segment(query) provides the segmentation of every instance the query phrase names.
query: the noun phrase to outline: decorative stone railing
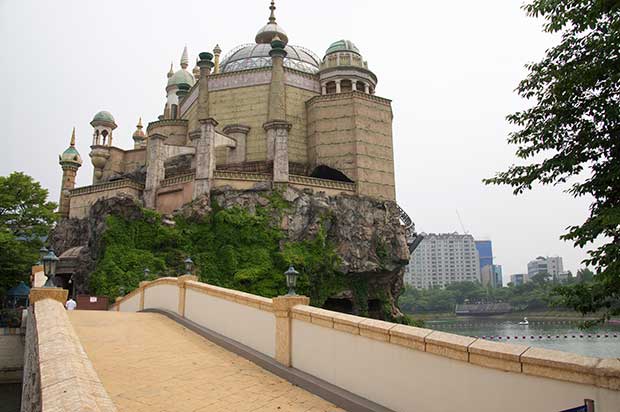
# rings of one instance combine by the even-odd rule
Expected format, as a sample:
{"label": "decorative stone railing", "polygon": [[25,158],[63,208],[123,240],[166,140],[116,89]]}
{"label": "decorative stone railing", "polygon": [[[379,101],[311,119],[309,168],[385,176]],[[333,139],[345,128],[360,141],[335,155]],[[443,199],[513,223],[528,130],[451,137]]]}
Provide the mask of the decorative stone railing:
{"label": "decorative stone railing", "polygon": [[305,176],[295,175],[290,175],[289,179],[290,183],[321,188],[329,188],[348,191],[352,192],[356,192],[356,184],[351,182],[346,182],[323,179]]}
{"label": "decorative stone railing", "polygon": [[271,175],[263,173],[245,172],[235,171],[215,170],[214,175],[214,179],[234,180],[259,181],[267,181],[271,180]]}
{"label": "decorative stone railing", "polygon": [[144,185],[129,179],[123,179],[114,181],[97,184],[94,185],[77,188],[70,191],[71,196],[75,196],[88,194],[122,188],[131,188],[137,190],[144,190]]}
{"label": "decorative stone railing", "polygon": [[165,187],[170,186],[177,184],[189,182],[194,180],[195,176],[195,173],[189,173],[191,174],[186,174],[175,176],[168,178],[162,180],[160,184],[161,187]]}
{"label": "decorative stone railing", "polygon": [[583,404],[584,399],[593,399],[598,412],[616,412],[620,401],[620,360],[595,358],[533,347],[494,342],[340,313],[308,306],[308,298],[300,296],[287,296],[270,299],[198,282],[194,276],[185,275],[178,278],[162,278],[152,282],[142,282],[139,288],[112,305],[111,310],[134,312],[144,310],[159,310],[168,312],[260,353],[294,375],[302,373],[317,381],[369,401],[377,406],[350,410],[415,411],[461,411],[484,412],[559,411]]}
{"label": "decorative stone railing", "polygon": [[117,410],[99,379],[70,322],[64,306],[68,291],[56,288],[32,288],[30,298],[32,305],[28,311],[26,332],[24,372],[21,408],[21,412],[66,412],[75,411],[116,412]]}
{"label": "decorative stone railing", "polygon": [[322,101],[332,101],[336,100],[352,98],[353,97],[376,102],[386,105],[391,105],[391,100],[374,95],[369,94],[359,91],[351,91],[353,92],[338,93],[323,95],[316,96],[312,98],[306,102],[306,106],[310,107],[317,102]]}

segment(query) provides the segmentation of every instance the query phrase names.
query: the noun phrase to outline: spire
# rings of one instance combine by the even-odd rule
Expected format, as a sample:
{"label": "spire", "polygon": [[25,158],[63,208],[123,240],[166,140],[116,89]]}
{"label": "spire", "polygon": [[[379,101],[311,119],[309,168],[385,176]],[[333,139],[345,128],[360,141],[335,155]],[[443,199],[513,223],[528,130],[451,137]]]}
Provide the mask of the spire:
{"label": "spire", "polygon": [[138,129],[142,129],[143,127],[141,119],[141,117],[139,117],[139,121],[137,127]]}
{"label": "spire", "polygon": [[168,73],[167,72],[167,77],[169,78],[173,76],[174,73],[173,68],[173,64],[171,61],[170,69]]}
{"label": "spire", "polygon": [[70,147],[75,147],[75,127],[73,127],[72,133],[70,141]]}
{"label": "spire", "polygon": [[188,66],[189,61],[188,54],[187,46],[185,46],[181,57],[180,64],[182,69],[186,69]]}
{"label": "spire", "polygon": [[276,23],[275,12],[276,7],[275,6],[275,2],[276,1],[272,0],[269,8],[271,12],[270,11],[270,16],[267,23],[274,24]]}

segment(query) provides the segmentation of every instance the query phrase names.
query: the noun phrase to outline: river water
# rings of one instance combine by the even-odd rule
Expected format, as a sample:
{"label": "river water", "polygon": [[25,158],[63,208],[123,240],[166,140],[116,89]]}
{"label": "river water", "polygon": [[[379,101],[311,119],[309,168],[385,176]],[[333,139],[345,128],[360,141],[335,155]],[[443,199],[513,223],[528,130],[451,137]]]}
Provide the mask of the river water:
{"label": "river water", "polygon": [[609,358],[620,358],[620,324],[607,324],[584,330],[579,328],[581,322],[562,320],[535,320],[529,319],[529,325],[518,325],[520,319],[466,318],[443,320],[425,320],[425,327],[436,330],[467,336],[471,336],[499,342],[513,343],[577,353],[582,355]]}

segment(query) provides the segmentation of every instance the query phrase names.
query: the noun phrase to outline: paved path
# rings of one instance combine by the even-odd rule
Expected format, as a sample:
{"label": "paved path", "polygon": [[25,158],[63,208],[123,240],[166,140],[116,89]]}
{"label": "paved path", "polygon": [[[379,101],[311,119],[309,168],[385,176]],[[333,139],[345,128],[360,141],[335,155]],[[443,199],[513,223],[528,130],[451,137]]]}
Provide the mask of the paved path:
{"label": "paved path", "polygon": [[181,412],[244,412],[289,411],[334,412],[343,410],[320,398],[268,372],[254,364],[218,346],[162,315],[150,313],[135,313],[84,311],[69,312],[69,317],[103,384],[120,411]]}

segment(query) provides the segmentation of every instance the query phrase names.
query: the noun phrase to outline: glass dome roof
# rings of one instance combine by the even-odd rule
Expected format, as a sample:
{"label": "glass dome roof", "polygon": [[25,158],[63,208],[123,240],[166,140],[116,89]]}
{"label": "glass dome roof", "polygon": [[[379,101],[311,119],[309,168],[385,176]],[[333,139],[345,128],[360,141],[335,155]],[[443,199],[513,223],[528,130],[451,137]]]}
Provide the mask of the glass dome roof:
{"label": "glass dome roof", "polygon": [[[270,44],[245,44],[237,47],[230,52],[223,60],[220,66],[221,73],[234,72],[265,67],[271,67],[272,63],[269,53],[271,46]],[[320,66],[320,59],[312,52],[300,46],[288,45],[284,48],[288,55],[284,60],[284,66],[293,69],[312,74],[318,73]]]}

